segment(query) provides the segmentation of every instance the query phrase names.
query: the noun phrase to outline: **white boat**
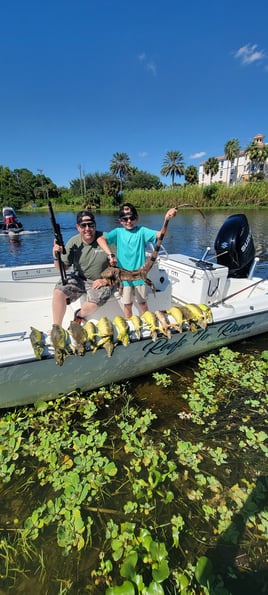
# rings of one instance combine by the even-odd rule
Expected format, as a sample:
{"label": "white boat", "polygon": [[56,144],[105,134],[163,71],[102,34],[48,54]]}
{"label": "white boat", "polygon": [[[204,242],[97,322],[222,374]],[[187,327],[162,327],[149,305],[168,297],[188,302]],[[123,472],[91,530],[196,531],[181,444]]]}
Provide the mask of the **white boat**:
{"label": "white boat", "polygon": [[[181,254],[160,253],[148,276],[154,283],[157,292],[149,291],[148,307],[150,311],[168,310],[174,305],[181,313],[186,304],[207,305],[206,316],[193,317],[183,324],[180,332],[172,327],[171,337],[166,336],[164,330],[158,330],[156,340],[153,340],[149,329],[144,322],[140,340],[137,336],[132,321],[128,321],[130,341],[128,347],[117,341],[117,330],[114,324],[114,350],[110,358],[102,346],[94,353],[89,349],[83,356],[71,354],[66,357],[62,365],[56,365],[54,349],[51,344],[50,331],[52,326],[51,309],[52,292],[59,275],[52,264],[32,265],[0,268],[0,407],[4,408],[32,403],[36,401],[54,399],[77,389],[86,391],[156,371],[222,346],[264,333],[268,331],[268,280],[256,275],[258,260],[255,256],[253,241],[246,219],[243,215],[234,215],[226,220],[215,241],[215,255],[211,257],[209,251],[200,259]],[[95,314],[94,323],[106,316],[113,322],[116,315],[123,315],[119,293],[118,292]],[[41,359],[36,358],[30,337],[31,326],[41,331],[46,343]],[[67,330],[79,304],[68,305],[62,326]],[[168,313],[167,318],[170,324],[175,323],[173,315]]]}

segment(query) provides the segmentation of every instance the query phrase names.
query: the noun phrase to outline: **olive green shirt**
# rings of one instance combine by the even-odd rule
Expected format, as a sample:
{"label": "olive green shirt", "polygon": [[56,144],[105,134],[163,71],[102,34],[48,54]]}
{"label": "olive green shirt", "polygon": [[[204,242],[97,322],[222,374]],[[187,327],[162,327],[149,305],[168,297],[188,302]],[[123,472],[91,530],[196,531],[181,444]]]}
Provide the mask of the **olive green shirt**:
{"label": "olive green shirt", "polygon": [[[91,244],[84,244],[79,233],[69,239],[66,244],[66,254],[62,256],[62,260],[67,266],[72,266],[75,273],[85,280],[95,280],[101,278],[101,273],[108,265],[107,254],[101,249],[96,240]],[[103,233],[96,231],[96,237],[100,237]]]}

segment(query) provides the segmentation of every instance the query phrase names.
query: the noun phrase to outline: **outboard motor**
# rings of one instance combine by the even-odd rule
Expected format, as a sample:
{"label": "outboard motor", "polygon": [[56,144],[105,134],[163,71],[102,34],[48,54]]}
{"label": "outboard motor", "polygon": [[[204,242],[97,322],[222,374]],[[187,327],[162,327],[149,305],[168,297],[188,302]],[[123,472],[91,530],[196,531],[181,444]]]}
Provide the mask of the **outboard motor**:
{"label": "outboard motor", "polygon": [[[215,251],[217,255],[217,263],[224,266],[228,267],[229,270],[228,277],[235,277],[240,278],[247,277],[248,275],[255,256],[255,249],[251,232],[247,218],[244,214],[236,214],[228,217],[218,232],[214,245]],[[226,254],[220,254],[226,251]]]}

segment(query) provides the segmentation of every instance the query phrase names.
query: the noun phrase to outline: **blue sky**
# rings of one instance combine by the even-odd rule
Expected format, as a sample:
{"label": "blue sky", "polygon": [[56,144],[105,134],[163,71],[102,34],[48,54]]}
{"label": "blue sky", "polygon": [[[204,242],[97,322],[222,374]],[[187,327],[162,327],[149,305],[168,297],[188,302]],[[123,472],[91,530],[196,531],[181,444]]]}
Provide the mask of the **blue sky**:
{"label": "blue sky", "polygon": [[[170,150],[181,150],[186,165],[196,165],[210,157],[223,154],[225,142],[237,137],[244,149],[256,133],[263,133],[268,143],[268,44],[267,29],[268,15],[267,0],[260,0],[256,5],[239,0],[188,2],[153,0],[48,0],[41,2],[30,0],[11,0],[2,4],[0,47],[1,62],[0,121],[0,164],[11,169],[26,167],[36,175],[40,169],[59,186],[68,186],[71,180],[79,177],[79,165],[85,173],[107,172],[114,152],[127,152],[132,165],[159,176],[165,154]],[[171,178],[160,178],[168,185]]]}

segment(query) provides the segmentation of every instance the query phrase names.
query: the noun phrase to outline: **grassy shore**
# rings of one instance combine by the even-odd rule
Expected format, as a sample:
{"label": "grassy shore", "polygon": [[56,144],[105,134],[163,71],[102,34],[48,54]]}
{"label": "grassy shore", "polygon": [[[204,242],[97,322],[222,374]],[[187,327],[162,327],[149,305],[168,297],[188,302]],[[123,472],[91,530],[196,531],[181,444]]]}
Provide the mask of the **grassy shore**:
{"label": "grassy shore", "polygon": [[[129,202],[133,204],[141,211],[150,210],[165,210],[168,208],[189,203],[204,209],[235,208],[264,208],[268,207],[268,181],[262,181],[260,182],[254,182],[241,186],[227,187],[223,184],[219,183],[204,187],[196,186],[177,186],[173,188],[169,187],[159,190],[144,190],[138,189],[131,191],[124,191],[121,202]],[[73,196],[68,192],[58,198],[52,199],[53,207],[55,211],[77,211],[86,206],[93,207],[87,202],[85,197],[77,196]],[[119,209],[111,197],[103,196],[99,197],[100,202],[98,210],[110,212]],[[24,205],[20,211],[41,211],[47,209],[47,205],[41,200],[37,202],[34,208],[32,204]]]}

